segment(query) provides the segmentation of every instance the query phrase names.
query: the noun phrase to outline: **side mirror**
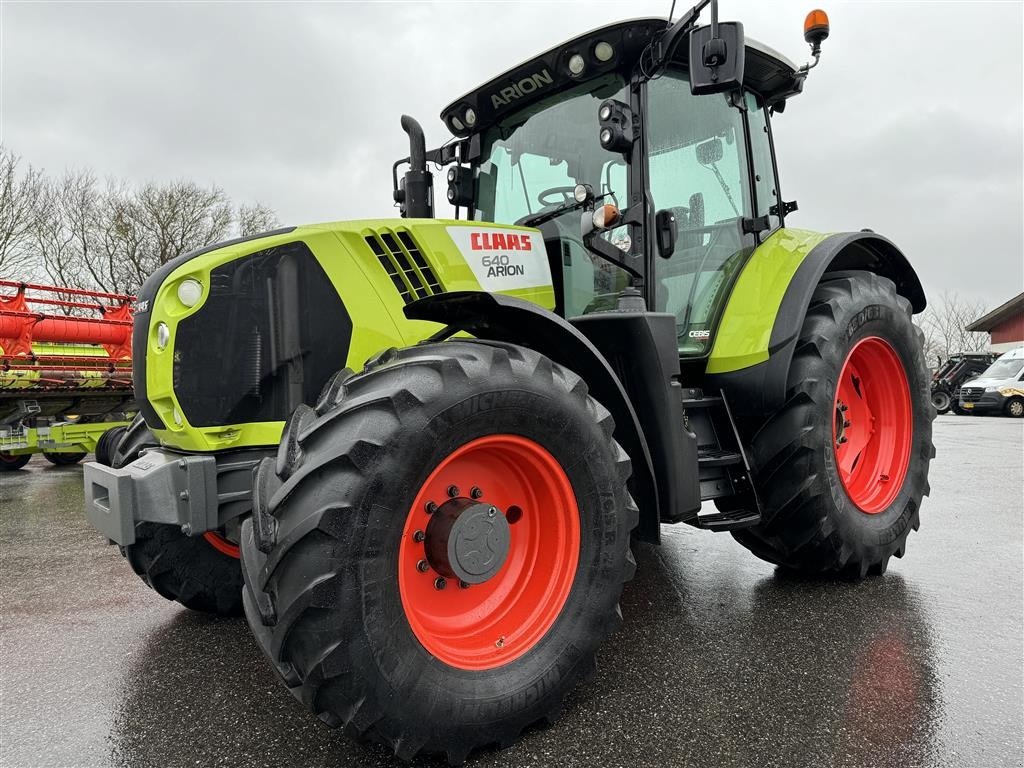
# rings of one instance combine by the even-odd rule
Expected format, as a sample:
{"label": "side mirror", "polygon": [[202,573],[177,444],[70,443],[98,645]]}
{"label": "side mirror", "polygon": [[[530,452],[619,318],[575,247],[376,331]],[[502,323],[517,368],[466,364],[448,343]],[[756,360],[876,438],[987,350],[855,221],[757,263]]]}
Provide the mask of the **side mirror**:
{"label": "side mirror", "polygon": [[674,253],[677,236],[677,224],[675,215],[671,209],[662,209],[655,214],[655,236],[659,256],[666,259],[671,257]]}
{"label": "side mirror", "polygon": [[[743,25],[739,22],[722,22],[716,24],[692,29],[688,34],[691,92],[695,95],[719,93],[739,88],[743,81],[745,58]],[[717,36],[713,31],[717,26]]]}

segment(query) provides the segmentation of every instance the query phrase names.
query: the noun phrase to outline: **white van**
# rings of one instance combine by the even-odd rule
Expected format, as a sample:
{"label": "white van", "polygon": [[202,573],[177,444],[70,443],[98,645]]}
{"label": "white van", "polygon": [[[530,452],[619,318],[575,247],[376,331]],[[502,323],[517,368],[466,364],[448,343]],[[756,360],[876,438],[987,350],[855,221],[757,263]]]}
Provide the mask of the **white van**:
{"label": "white van", "polygon": [[1024,416],[1024,346],[1003,354],[977,378],[963,384],[960,390],[960,407],[966,411],[981,413],[1001,413],[1018,418]]}

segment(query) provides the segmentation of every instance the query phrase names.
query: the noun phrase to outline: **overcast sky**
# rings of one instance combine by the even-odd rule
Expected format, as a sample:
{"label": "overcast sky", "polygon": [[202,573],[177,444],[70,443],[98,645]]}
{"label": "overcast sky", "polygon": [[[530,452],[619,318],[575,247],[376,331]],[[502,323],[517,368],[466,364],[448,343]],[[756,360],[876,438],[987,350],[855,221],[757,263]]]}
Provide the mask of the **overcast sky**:
{"label": "overcast sky", "polygon": [[[670,2],[259,3],[0,2],[0,140],[26,160],[53,173],[75,165],[138,182],[185,177],[221,186],[237,201],[259,200],[275,208],[284,224],[392,215],[390,164],[408,151],[398,118],[405,111],[422,121],[431,147],[448,137],[437,115],[449,101],[501,71],[585,30],[625,17],[667,15]],[[1022,6],[1021,2],[827,2],[833,32],[803,92],[774,123],[783,196],[801,204],[789,225],[827,231],[870,227],[896,241],[915,264],[929,292],[955,290],[993,306],[1024,289],[1024,236],[1022,232]],[[720,0],[721,19],[743,21],[747,35],[773,46],[800,64],[808,57],[801,26],[810,3]]]}

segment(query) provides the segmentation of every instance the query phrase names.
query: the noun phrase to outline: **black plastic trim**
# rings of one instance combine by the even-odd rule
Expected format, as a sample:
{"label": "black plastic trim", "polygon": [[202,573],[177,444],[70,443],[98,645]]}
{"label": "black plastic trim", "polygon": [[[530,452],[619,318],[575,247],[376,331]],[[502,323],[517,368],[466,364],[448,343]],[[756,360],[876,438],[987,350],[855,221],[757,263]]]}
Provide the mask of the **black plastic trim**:
{"label": "black plastic trim", "polygon": [[609,364],[622,384],[636,413],[651,455],[660,506],[659,515],[662,522],[675,522],[695,518],[702,504],[697,469],[697,437],[684,427],[683,396],[680,380],[680,360],[678,352],[676,318],[674,314],[618,309],[613,311],[595,312],[570,319],[572,325],[588,337]]}

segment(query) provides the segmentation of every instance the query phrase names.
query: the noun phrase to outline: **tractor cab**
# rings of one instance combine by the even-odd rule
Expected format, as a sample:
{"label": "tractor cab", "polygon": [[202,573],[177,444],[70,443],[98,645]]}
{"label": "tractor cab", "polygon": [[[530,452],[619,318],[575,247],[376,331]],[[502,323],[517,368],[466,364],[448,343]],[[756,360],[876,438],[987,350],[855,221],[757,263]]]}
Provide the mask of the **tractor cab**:
{"label": "tractor cab", "polygon": [[[801,89],[806,73],[770,48],[743,38],[740,24],[727,25],[743,53],[727,52],[733,87],[725,78],[707,94],[691,76],[690,46],[712,34],[710,26],[692,29],[684,36],[673,36],[674,27],[661,19],[641,19],[613,24],[574,38],[514,68],[451,103],[441,114],[446,124],[459,139],[457,163],[448,171],[448,200],[462,207],[470,219],[538,227],[543,234],[556,295],[556,311],[567,318],[614,308],[624,288],[639,288],[648,309],[675,315],[679,354],[699,358],[709,353],[714,328],[735,279],[752,250],[783,223],[787,207],[780,202],[768,117]],[[730,35],[722,22],[718,38]]]}

